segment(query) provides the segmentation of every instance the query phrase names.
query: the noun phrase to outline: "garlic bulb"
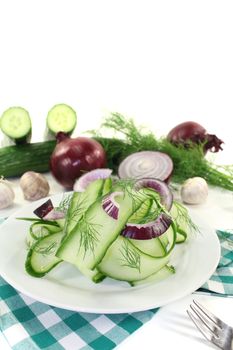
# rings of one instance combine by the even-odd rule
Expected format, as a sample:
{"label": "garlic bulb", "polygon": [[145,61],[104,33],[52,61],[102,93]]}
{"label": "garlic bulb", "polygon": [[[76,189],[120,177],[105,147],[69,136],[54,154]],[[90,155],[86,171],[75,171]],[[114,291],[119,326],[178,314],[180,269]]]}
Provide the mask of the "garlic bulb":
{"label": "garlic bulb", "polygon": [[21,176],[20,181],[20,186],[23,192],[24,196],[24,198],[28,200],[33,201],[46,197],[49,193],[50,188],[47,180],[42,174],[34,172],[35,171],[28,171]]}
{"label": "garlic bulb", "polygon": [[13,203],[15,195],[13,190],[9,182],[0,178],[0,209],[6,208],[10,206]]}
{"label": "garlic bulb", "polygon": [[207,183],[204,178],[198,177],[187,179],[181,187],[181,198],[185,203],[190,204],[198,204],[203,203],[206,199],[208,195],[208,187]]}

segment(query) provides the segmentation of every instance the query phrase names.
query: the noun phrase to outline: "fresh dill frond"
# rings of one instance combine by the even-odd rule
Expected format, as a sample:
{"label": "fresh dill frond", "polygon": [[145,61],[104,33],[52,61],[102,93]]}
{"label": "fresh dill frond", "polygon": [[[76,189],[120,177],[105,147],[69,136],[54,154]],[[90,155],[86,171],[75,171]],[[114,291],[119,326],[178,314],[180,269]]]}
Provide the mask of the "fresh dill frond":
{"label": "fresh dill frond", "polygon": [[70,195],[63,195],[63,197],[61,201],[60,202],[57,207],[54,208],[58,211],[64,212],[62,213],[66,214],[67,213],[69,206],[71,202],[72,196],[72,194],[68,194]]}
{"label": "fresh dill frond", "polygon": [[132,205],[132,211],[135,212],[138,208],[141,203],[148,198],[148,196],[146,192],[145,192],[143,188],[141,189],[137,189],[135,186],[136,180],[134,179],[119,179],[116,183],[116,188],[122,190],[123,194],[123,198],[128,197],[133,201],[131,201]]}
{"label": "fresh dill frond", "polygon": [[69,221],[78,222],[82,216],[85,212],[86,211],[86,207],[85,203],[87,199],[84,195],[83,197],[82,194],[78,195],[77,201],[75,202],[75,206],[74,208],[71,201],[69,208],[67,212],[67,220]]}
{"label": "fresh dill frond", "polygon": [[157,207],[159,208],[154,208],[153,210],[149,211],[150,212],[143,217],[141,219],[138,223],[139,224],[145,224],[153,221],[160,215],[162,211],[161,208]]}
{"label": "fresh dill frond", "polygon": [[173,161],[174,167],[172,178],[173,183],[183,183],[186,179],[197,176],[202,177],[211,185],[218,186],[233,191],[233,165],[223,166],[216,165],[205,158],[202,145],[194,145],[188,148],[182,145],[177,146],[173,144],[165,137],[158,138],[151,132],[146,130],[141,127],[137,127],[132,119],[128,119],[118,113],[113,113],[107,117],[102,125],[104,131],[105,128],[113,130],[118,135],[111,138],[106,138],[99,132],[95,138],[104,148],[106,152],[108,165],[110,167],[116,172],[121,161],[129,155],[135,152],[150,150],[151,151],[160,151],[169,155]]}
{"label": "fresh dill frond", "polygon": [[122,263],[122,266],[125,266],[136,269],[140,272],[140,263],[141,265],[140,255],[133,246],[129,243],[127,238],[124,238],[123,241],[123,245],[121,251],[120,249],[121,256],[122,254],[123,259],[121,259]]}
{"label": "fresh dill frond", "polygon": [[82,248],[84,249],[84,259],[87,252],[87,251],[91,251],[94,254],[95,247],[99,240],[99,234],[98,227],[102,227],[102,225],[95,223],[90,220],[87,220],[86,216],[84,214],[79,224],[80,240],[80,244],[79,249]]}
{"label": "fresh dill frond", "polygon": [[43,247],[44,246],[40,247],[35,246],[35,248],[34,248],[36,252],[43,255],[44,256],[54,254],[56,252],[58,245],[58,243],[56,242],[52,242],[51,244],[47,246],[47,245]]}
{"label": "fresh dill frond", "polygon": [[180,203],[179,202],[174,200],[173,203],[173,204],[176,208],[176,217],[173,217],[174,221],[179,221],[184,223],[184,225],[187,225],[190,231],[193,232],[200,232],[199,228],[192,220],[189,214],[187,209]]}

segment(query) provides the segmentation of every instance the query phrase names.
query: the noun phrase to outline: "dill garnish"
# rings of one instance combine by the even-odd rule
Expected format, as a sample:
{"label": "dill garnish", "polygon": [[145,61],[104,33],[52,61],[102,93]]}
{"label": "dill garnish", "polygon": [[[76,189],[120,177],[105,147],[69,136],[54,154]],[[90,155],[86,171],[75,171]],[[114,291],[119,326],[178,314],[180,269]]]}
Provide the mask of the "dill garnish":
{"label": "dill garnish", "polygon": [[192,220],[188,213],[188,211],[182,204],[177,201],[176,202],[174,199],[173,204],[176,208],[176,215],[175,219],[173,216],[173,220],[178,222],[180,221],[184,223],[184,224],[188,226],[191,232],[200,232],[199,228],[198,227]]}
{"label": "dill garnish", "polygon": [[36,247],[34,248],[36,252],[45,256],[45,255],[49,255],[54,254],[57,249],[58,243],[56,242],[52,242],[49,246],[45,245],[47,246],[38,247],[34,246]]}
{"label": "dill garnish", "polygon": [[72,194],[68,195],[64,195],[62,199],[58,205],[55,209],[58,211],[60,211],[64,213],[65,215],[67,212],[71,201],[72,195]]}
{"label": "dill garnish", "polygon": [[91,220],[87,220],[86,216],[84,214],[79,224],[80,242],[79,249],[82,247],[84,250],[84,258],[87,252],[87,251],[91,251],[94,254],[95,247],[99,240],[98,237],[99,236],[98,227],[102,227],[102,225],[95,223],[94,224]]}
{"label": "dill garnish", "polygon": [[138,224],[145,224],[153,221],[160,215],[162,211],[160,207],[156,208],[152,209],[154,210],[149,211],[149,213],[147,214],[139,220]]}
{"label": "dill garnish", "polygon": [[225,166],[218,166],[207,160],[204,156],[202,145],[193,145],[193,147],[188,149],[181,145],[177,146],[174,145],[164,137],[162,138],[157,138],[151,131],[143,131],[142,127],[137,127],[132,119],[127,119],[122,115],[118,113],[113,113],[108,117],[106,118],[102,126],[104,131],[105,128],[113,130],[116,135],[112,138],[105,138],[100,132],[94,133],[96,140],[101,143],[105,150],[107,155],[108,166],[116,172],[121,161],[129,155],[135,152],[150,150],[153,151],[160,151],[169,155],[173,161],[174,169],[172,176],[172,181],[175,183],[180,183],[189,178],[197,176],[202,177],[211,185],[221,187],[233,191],[233,165]]}
{"label": "dill garnish", "polygon": [[122,263],[122,266],[126,266],[128,267],[137,269],[140,273],[140,263],[141,263],[140,259],[140,255],[128,241],[128,239],[124,238],[123,243],[122,250],[121,248],[120,252],[123,257],[123,259],[121,259]]}
{"label": "dill garnish", "polygon": [[75,204],[75,208],[73,208],[72,204],[69,208],[69,209],[67,212],[67,220],[70,221],[76,222],[79,221],[82,216],[86,210],[85,202],[87,199],[80,194],[78,197],[77,201]]}
{"label": "dill garnish", "polygon": [[[146,192],[144,188],[139,189],[135,188],[136,179],[121,179],[117,181],[116,186],[117,190],[121,189],[123,193],[123,197],[124,199],[127,195],[131,200],[132,206],[132,211],[135,212],[143,201],[144,201],[148,198],[148,194]],[[113,189],[114,191],[114,186]]]}

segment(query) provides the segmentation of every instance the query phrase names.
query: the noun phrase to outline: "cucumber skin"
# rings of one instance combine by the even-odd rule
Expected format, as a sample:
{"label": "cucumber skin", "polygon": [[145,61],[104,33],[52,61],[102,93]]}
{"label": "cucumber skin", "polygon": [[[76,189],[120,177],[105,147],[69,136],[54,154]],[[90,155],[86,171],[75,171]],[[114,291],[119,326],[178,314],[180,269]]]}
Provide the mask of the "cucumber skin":
{"label": "cucumber skin", "polygon": [[34,277],[40,278],[44,276],[56,266],[60,263],[63,261],[61,260],[59,261],[55,264],[49,269],[45,272],[40,272],[40,273],[34,270],[31,264],[31,259],[33,252],[33,246],[29,251],[27,255],[26,261],[25,264],[25,269],[28,274]]}
{"label": "cucumber skin", "polygon": [[39,277],[39,278],[44,276],[56,266],[63,261],[60,259],[58,260],[54,253],[54,257],[55,259],[55,256],[57,261],[49,268],[45,271],[43,272],[39,272],[34,269],[32,265],[33,253],[36,248],[40,243],[50,239],[51,236],[52,238],[59,234],[63,234],[62,231],[58,231],[60,232],[55,232],[48,235],[37,240],[32,246],[28,252],[25,263],[25,269],[27,273],[34,277]]}
{"label": "cucumber skin", "polygon": [[27,171],[46,172],[50,170],[50,166],[49,164],[52,153],[56,145],[56,140],[50,140],[48,141],[28,144],[24,144],[8,146],[0,148],[0,176],[9,177],[13,177],[20,176]]}

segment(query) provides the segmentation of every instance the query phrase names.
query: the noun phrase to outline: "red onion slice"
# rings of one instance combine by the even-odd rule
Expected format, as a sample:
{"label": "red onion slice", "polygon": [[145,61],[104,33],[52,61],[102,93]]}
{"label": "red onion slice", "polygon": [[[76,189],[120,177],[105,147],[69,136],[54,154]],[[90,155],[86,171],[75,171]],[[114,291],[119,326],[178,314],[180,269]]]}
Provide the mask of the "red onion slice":
{"label": "red onion slice", "polygon": [[165,206],[165,207],[168,211],[171,209],[173,200],[173,196],[171,191],[167,184],[164,182],[160,180],[151,178],[144,178],[139,180],[135,183],[135,187],[136,189],[145,188],[149,188],[154,190],[160,195],[161,203],[161,204]]}
{"label": "red onion slice", "polygon": [[98,168],[100,169],[95,169],[84,174],[76,180],[73,189],[76,192],[84,192],[88,185],[92,182],[98,179],[105,179],[111,176],[112,170],[113,169],[103,168]]}
{"label": "red onion slice", "polygon": [[[159,236],[163,234],[169,227],[172,221],[170,216],[163,211],[159,216],[152,221],[145,224],[141,224],[127,223],[126,228],[121,232],[121,236],[122,235],[129,238],[142,240],[151,239]],[[161,203],[165,208],[168,212],[171,209],[173,200],[173,196],[171,191],[166,183],[160,180],[151,178],[144,178],[136,181],[134,188],[138,190],[142,188],[148,188],[152,189],[159,194]]]}
{"label": "red onion slice", "polygon": [[33,213],[39,217],[39,218],[43,219],[48,213],[54,209],[54,207],[52,203],[51,199],[48,200],[40,206],[33,211]]}
{"label": "red onion slice", "polygon": [[142,240],[152,239],[153,238],[158,237],[164,233],[169,227],[172,222],[172,220],[170,216],[169,216],[165,213],[161,213],[155,220],[146,224],[140,224],[140,225],[128,223],[125,228],[126,229],[122,230],[121,235],[128,238]]}
{"label": "red onion slice", "polygon": [[107,214],[111,217],[116,220],[118,219],[119,209],[119,204],[115,201],[115,197],[121,195],[122,197],[123,193],[124,192],[114,192],[109,195],[106,196],[102,201],[102,207]]}
{"label": "red onion slice", "polygon": [[57,220],[65,218],[65,216],[64,212],[60,211],[61,210],[52,209],[48,214],[43,217],[44,220]]}
{"label": "red onion slice", "polygon": [[120,164],[118,170],[118,174],[120,178],[138,178],[136,179],[147,177],[151,177],[159,179],[163,181],[168,181],[172,173],[173,169],[173,164],[172,160],[166,153],[154,151],[140,151],[142,152],[137,152],[130,155],[123,160]]}

